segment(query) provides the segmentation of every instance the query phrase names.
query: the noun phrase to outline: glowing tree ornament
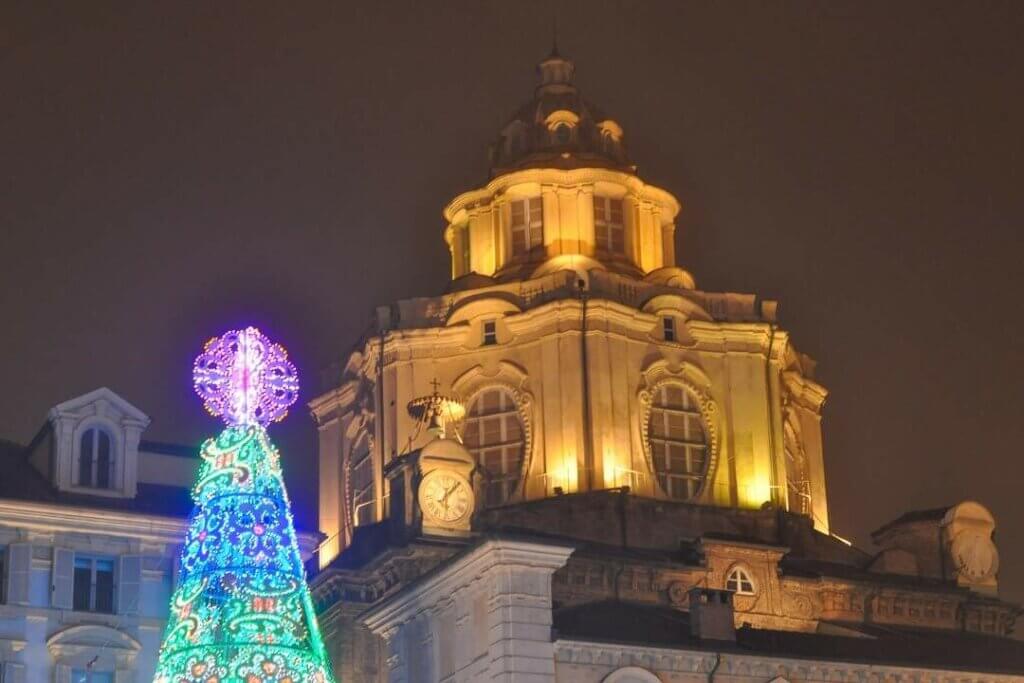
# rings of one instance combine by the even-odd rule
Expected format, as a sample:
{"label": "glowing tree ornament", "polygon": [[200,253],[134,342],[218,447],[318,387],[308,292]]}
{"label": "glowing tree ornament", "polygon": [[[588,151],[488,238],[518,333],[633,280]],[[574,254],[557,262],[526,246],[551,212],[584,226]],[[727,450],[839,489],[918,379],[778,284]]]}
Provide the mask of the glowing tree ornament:
{"label": "glowing tree ornament", "polygon": [[325,648],[319,631],[298,548],[290,508],[281,473],[279,454],[265,433],[268,423],[283,419],[298,393],[298,377],[284,350],[253,327],[229,332],[208,342],[193,366],[195,387],[209,413],[222,417],[228,426],[217,438],[208,440],[201,449],[202,464],[192,492],[195,505],[182,550],[180,580],[172,598],[169,619],[153,683],[333,683]]}

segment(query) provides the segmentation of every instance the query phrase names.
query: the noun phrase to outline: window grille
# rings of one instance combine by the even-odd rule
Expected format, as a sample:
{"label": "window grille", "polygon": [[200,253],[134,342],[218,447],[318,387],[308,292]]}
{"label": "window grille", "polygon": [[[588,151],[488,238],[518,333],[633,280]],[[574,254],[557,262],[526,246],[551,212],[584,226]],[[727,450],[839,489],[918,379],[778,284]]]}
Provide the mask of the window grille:
{"label": "window grille", "polygon": [[350,454],[350,483],[352,494],[352,506],[353,522],[356,527],[374,523],[376,519],[373,461],[369,438],[365,434],[358,438]]}
{"label": "window grille", "polygon": [[527,199],[516,200],[511,203],[511,236],[512,240],[511,249],[513,257],[523,255],[530,251],[543,245],[543,204],[540,196]]}
{"label": "window grille", "polygon": [[741,567],[735,567],[728,574],[726,580],[726,589],[734,592],[739,595],[754,595],[755,591],[753,582],[749,574]]}
{"label": "window grille", "polygon": [[615,254],[625,254],[624,238],[625,234],[623,200],[599,196],[594,196],[594,205],[595,245],[598,251]]}
{"label": "window grille", "polygon": [[511,393],[504,389],[496,388],[483,391],[474,399],[468,411],[463,431],[463,441],[468,450],[474,455],[486,474],[485,505],[498,505],[507,501],[515,491],[520,479],[523,465],[525,441],[519,410]]}
{"label": "window grille", "polygon": [[700,492],[705,478],[708,461],[708,447],[704,425],[697,397],[682,385],[664,384],[657,388],[653,397],[648,430],[648,440],[655,474],[663,490],[669,497],[680,500],[689,500]]}

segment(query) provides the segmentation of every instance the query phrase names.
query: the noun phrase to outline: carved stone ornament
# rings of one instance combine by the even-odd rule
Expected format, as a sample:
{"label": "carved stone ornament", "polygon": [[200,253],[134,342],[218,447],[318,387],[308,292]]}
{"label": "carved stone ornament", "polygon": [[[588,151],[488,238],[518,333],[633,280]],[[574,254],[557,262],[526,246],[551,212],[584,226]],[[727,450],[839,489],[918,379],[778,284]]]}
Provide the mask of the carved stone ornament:
{"label": "carved stone ornament", "polygon": [[951,553],[957,572],[972,582],[983,581],[995,576],[998,570],[999,561],[998,552],[993,542],[984,533],[971,529],[963,529],[953,539],[951,545]]}

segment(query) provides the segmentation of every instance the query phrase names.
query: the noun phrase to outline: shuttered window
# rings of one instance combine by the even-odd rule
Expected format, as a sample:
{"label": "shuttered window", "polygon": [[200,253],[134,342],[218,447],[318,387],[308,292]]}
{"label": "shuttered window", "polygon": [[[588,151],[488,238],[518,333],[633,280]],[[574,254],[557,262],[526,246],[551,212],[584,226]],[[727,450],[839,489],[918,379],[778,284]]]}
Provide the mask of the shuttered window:
{"label": "shuttered window", "polygon": [[653,399],[648,430],[648,438],[655,474],[664,492],[671,498],[685,500],[693,498],[701,489],[706,473],[708,459],[706,435],[697,397],[682,385],[664,384],[656,389]]}
{"label": "shuttered window", "polygon": [[15,543],[8,546],[3,557],[6,572],[4,576],[5,580],[3,590],[5,602],[11,604],[20,604],[25,605],[29,604],[31,570],[32,546],[27,543]]}
{"label": "shuttered window", "polygon": [[543,204],[540,197],[511,201],[511,252],[513,257],[523,255],[530,251],[543,245]]}
{"label": "shuttered window", "polygon": [[114,560],[110,558],[104,558],[76,555],[74,561],[73,584],[73,610],[78,611],[86,611],[104,613],[114,613]]}
{"label": "shuttered window", "polygon": [[119,558],[117,578],[117,609],[120,614],[131,615],[139,613],[140,609],[142,570],[142,557],[138,555],[124,555]]}
{"label": "shuttered window", "polygon": [[594,196],[594,222],[596,247],[598,251],[615,254],[625,254],[625,228],[624,223],[623,200],[600,196]]}
{"label": "shuttered window", "polygon": [[507,390],[496,388],[483,391],[476,396],[469,408],[463,431],[463,441],[484,471],[486,479],[485,505],[496,505],[504,503],[513,495],[520,479],[524,460],[525,440],[519,411],[514,398]]}

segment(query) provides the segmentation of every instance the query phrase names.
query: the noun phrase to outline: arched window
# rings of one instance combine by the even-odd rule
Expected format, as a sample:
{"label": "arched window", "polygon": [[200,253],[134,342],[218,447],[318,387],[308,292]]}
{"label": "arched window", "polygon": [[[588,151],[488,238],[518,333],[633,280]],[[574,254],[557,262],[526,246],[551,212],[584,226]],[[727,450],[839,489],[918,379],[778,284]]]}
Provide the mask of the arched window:
{"label": "arched window", "polygon": [[749,574],[743,567],[738,566],[731,569],[727,575],[725,585],[726,589],[732,591],[738,595],[745,595],[749,596],[755,594],[755,586]]}
{"label": "arched window", "polygon": [[521,475],[524,460],[525,440],[519,409],[511,392],[501,388],[483,390],[473,400],[468,410],[463,431],[464,445],[476,458],[486,475],[485,505],[497,505],[506,502],[515,491]]}
{"label": "arched window", "polygon": [[788,493],[788,509],[792,512],[805,515],[811,515],[811,501],[809,476],[806,458],[796,433],[792,426],[787,422],[784,428],[784,447],[785,469]]}
{"label": "arched window", "polygon": [[362,526],[376,522],[374,473],[371,443],[368,435],[364,433],[356,438],[349,455],[349,477],[352,501],[352,517],[354,526]]}
{"label": "arched window", "polygon": [[705,429],[697,397],[683,385],[669,383],[658,386],[653,395],[648,432],[651,457],[655,474],[664,492],[671,498],[685,500],[695,497],[700,491],[706,476],[708,461],[708,447]]}
{"label": "arched window", "polygon": [[80,437],[76,485],[84,487],[107,489],[111,488],[114,477],[114,464],[113,441],[109,433],[100,427],[92,427],[85,430]]}

